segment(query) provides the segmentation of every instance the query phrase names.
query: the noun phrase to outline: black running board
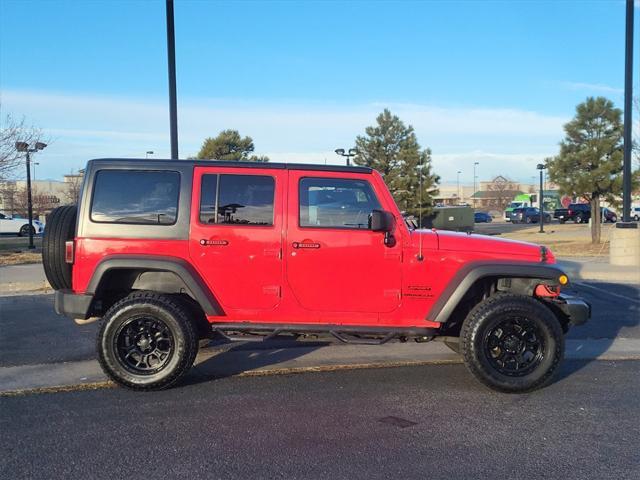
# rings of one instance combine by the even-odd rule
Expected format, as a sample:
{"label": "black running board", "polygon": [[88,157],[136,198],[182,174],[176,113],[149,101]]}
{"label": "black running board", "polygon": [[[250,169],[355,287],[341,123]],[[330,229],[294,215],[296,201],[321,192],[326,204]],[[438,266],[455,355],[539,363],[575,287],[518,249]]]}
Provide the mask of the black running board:
{"label": "black running board", "polygon": [[329,334],[341,342],[351,344],[374,345],[381,345],[393,339],[404,339],[412,338],[418,341],[427,341],[440,334],[438,329],[413,327],[372,327],[341,325],[295,324],[264,324],[244,322],[240,323],[215,323],[211,324],[212,333],[220,336],[228,341],[264,341],[273,339],[283,334],[291,334],[298,336],[312,334]]}

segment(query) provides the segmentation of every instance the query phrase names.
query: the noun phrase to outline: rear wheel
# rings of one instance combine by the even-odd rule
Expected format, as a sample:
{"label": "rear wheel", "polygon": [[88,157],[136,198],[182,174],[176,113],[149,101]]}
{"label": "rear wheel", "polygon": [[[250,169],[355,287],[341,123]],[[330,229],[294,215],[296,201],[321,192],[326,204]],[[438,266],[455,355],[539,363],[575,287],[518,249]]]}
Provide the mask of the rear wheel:
{"label": "rear wheel", "polygon": [[516,393],[531,391],[548,384],[551,380],[563,356],[564,348],[564,340],[561,327],[553,312],[536,299],[518,295],[500,293],[489,298],[476,306],[469,314],[463,324],[460,337],[462,354],[467,368],[482,383],[495,390]]}
{"label": "rear wheel", "polygon": [[[29,234],[30,227],[27,223],[20,228],[18,235],[22,237],[24,236],[28,236]],[[31,227],[31,231],[35,236],[36,232],[36,231],[34,227]]]}
{"label": "rear wheel", "polygon": [[198,348],[198,337],[195,326],[189,317],[188,311],[182,303],[169,296],[151,292],[135,292],[113,305],[106,314],[96,342],[100,364],[105,373],[116,383],[135,390],[158,390],[167,388],[178,382],[193,364]]}
{"label": "rear wheel", "polygon": [[582,224],[584,220],[582,216],[581,215],[577,215],[575,219],[575,223]]}

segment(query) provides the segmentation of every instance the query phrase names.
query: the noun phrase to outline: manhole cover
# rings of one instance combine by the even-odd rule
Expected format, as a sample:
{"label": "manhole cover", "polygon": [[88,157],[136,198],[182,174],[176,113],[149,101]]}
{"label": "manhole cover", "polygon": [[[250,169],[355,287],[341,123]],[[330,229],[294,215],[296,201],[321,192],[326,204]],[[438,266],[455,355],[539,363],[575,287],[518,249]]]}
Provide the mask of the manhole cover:
{"label": "manhole cover", "polygon": [[393,416],[384,417],[378,420],[382,423],[388,424],[402,428],[406,428],[417,424],[417,422],[413,422],[405,419]]}

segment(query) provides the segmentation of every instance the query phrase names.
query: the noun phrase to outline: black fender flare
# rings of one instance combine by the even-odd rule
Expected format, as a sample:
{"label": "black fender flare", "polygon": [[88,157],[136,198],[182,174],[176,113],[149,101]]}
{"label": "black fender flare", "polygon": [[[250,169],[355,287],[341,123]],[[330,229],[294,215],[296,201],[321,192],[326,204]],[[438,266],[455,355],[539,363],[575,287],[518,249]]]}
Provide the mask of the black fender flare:
{"label": "black fender flare", "polygon": [[200,275],[189,262],[181,258],[164,256],[126,255],[112,255],[103,259],[96,267],[86,290],[86,294],[94,296],[99,289],[102,280],[107,272],[114,270],[133,269],[147,271],[164,271],[174,273],[185,285],[207,315],[221,315],[222,309],[212,293]]}
{"label": "black fender flare", "polygon": [[428,320],[440,323],[446,323],[457,306],[464,296],[476,281],[488,277],[557,280],[559,276],[565,274],[557,265],[549,264],[539,264],[527,262],[505,262],[493,261],[491,262],[475,262],[465,265],[455,274],[429,312],[427,316]]}

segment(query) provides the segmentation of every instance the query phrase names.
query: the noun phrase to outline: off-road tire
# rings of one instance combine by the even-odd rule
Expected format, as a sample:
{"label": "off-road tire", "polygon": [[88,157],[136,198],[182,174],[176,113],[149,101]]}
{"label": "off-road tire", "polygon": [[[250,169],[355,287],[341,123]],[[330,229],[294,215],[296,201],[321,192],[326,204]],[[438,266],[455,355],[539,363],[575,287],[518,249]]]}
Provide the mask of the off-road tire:
{"label": "off-road tire", "polygon": [[[506,393],[524,393],[540,388],[550,383],[563,357],[564,351],[564,340],[561,325],[552,311],[539,301],[531,297],[505,293],[498,293],[480,303],[469,313],[462,326],[460,337],[460,345],[465,364],[474,377],[489,388]],[[490,332],[508,318],[523,318],[530,322],[540,332],[541,342],[541,358],[532,371],[522,376],[514,376],[503,373],[491,363],[490,354],[486,347]]]}
{"label": "off-road tire", "polygon": [[65,245],[66,241],[74,239],[75,234],[77,206],[62,206],[53,210],[48,218],[42,245],[42,251],[43,265],[46,277],[50,285],[55,290],[71,289],[72,285],[72,272],[71,265],[65,262]]}
{"label": "off-road tire", "polygon": [[[195,325],[191,320],[187,310],[182,302],[170,296],[152,292],[141,292],[133,293],[114,304],[106,313],[96,339],[99,362],[104,372],[115,382],[123,386],[134,390],[149,391],[169,388],[178,382],[194,363],[199,344]],[[118,346],[127,326],[140,319],[148,319],[163,324],[170,333],[172,340],[170,355],[165,365],[156,372],[143,373],[137,372],[127,365]]]}
{"label": "off-road tire", "polygon": [[566,220],[562,219],[560,219],[559,222],[561,224],[565,224]]}

